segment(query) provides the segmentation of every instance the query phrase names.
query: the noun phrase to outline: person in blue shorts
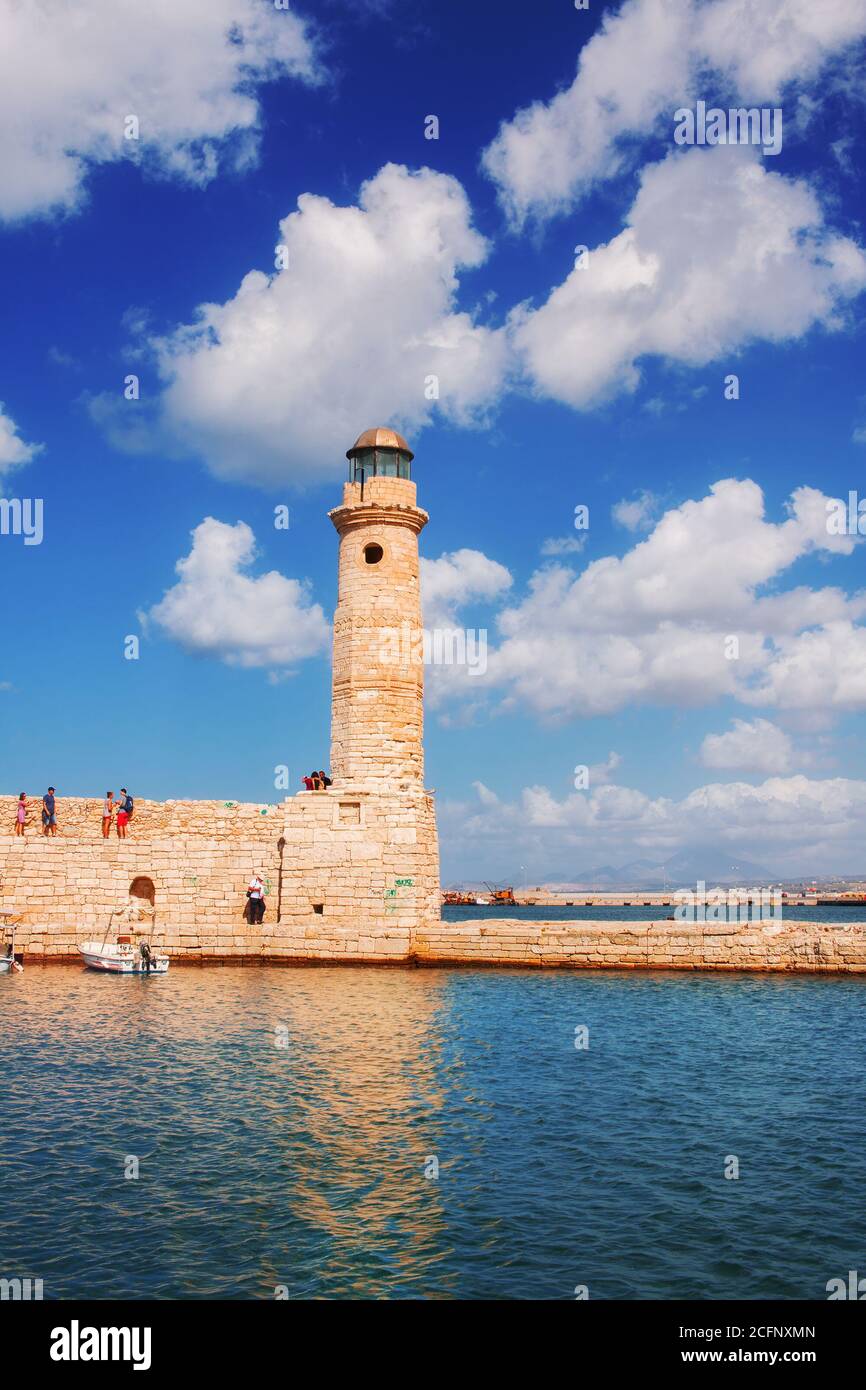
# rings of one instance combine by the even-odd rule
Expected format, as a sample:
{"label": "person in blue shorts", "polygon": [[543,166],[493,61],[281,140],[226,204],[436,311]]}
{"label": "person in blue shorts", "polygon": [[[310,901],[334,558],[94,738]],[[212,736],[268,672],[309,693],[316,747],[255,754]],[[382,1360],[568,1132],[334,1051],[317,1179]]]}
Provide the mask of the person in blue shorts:
{"label": "person in blue shorts", "polygon": [[50,786],[42,801],[42,815],[43,833],[46,837],[50,834],[55,837],[57,830],[55,787]]}

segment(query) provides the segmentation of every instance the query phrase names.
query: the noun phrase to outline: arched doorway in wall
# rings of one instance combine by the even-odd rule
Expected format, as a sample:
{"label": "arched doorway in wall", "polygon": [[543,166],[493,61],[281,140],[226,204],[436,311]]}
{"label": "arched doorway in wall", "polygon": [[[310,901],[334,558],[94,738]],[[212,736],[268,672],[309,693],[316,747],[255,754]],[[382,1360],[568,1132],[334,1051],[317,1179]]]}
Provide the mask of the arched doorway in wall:
{"label": "arched doorway in wall", "polygon": [[147,876],[139,875],[134,878],[129,887],[126,906],[119,913],[117,924],[118,929],[127,935],[117,937],[119,942],[132,942],[138,940],[148,940],[153,945],[156,925],[156,915],[155,904],[156,892],[153,880]]}
{"label": "arched doorway in wall", "polygon": [[129,897],[149,904],[152,909],[155,905],[155,886],[152,880],[145,876],[137,876],[132,882],[129,889]]}
{"label": "arched doorway in wall", "polygon": [[130,885],[128,897],[127,920],[131,923],[148,924],[152,926],[155,922],[155,886],[151,878],[144,876],[137,876]]}

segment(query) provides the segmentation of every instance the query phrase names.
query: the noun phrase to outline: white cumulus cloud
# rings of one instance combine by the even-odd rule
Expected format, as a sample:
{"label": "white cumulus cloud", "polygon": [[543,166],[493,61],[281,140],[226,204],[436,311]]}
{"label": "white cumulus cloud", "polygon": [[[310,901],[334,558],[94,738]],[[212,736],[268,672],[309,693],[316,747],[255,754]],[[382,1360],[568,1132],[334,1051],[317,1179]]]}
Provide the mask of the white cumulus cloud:
{"label": "white cumulus cloud", "polygon": [[672,134],[674,110],[700,96],[720,105],[775,101],[788,86],[813,81],[827,62],[866,34],[866,8],[857,0],[697,0],[631,0],[606,17],[596,34],[582,48],[573,84],[547,101],[537,101],[504,123],[483,157],[485,167],[498,186],[503,203],[516,224],[531,216],[542,218],[563,211],[588,193],[595,183],[615,176],[632,163],[642,142],[667,120]]}
{"label": "white cumulus cloud", "polygon": [[793,760],[793,744],[789,735],[769,720],[758,718],[751,722],[739,719],[734,720],[730,729],[722,734],[708,734],[702,742],[699,758],[706,767],[720,769],[736,769],[779,774],[789,771]]}
{"label": "white cumulus cloud", "polygon": [[506,567],[476,550],[465,548],[432,559],[421,557],[421,592],[425,626],[448,626],[456,622],[458,610],[470,602],[496,599],[511,587],[512,576]]}
{"label": "white cumulus cloud", "polygon": [[4,405],[0,401],[0,476],[28,463],[42,451],[43,445],[27,443],[21,436],[14,421],[5,411]]}
{"label": "white cumulus cloud", "polygon": [[638,496],[631,499],[622,499],[612,507],[611,512],[614,521],[629,531],[649,530],[658,505],[658,497],[644,489]]}
{"label": "white cumulus cloud", "polygon": [[866,628],[840,615],[818,627],[791,634],[778,635],[774,640],[772,659],[758,676],[753,688],[743,694],[744,701],[757,705],[769,705],[788,710],[802,709],[852,711],[866,709]]}
{"label": "white cumulus cloud", "polygon": [[647,168],[622,233],[590,251],[588,269],[576,267],[538,310],[522,305],[511,317],[513,344],[537,393],[583,409],[639,385],[641,358],[650,355],[695,367],[717,360],[756,340],[782,342],[798,338],[815,325],[838,328],[844,303],[866,288],[866,255],[852,240],[827,228],[817,196],[806,183],[769,171],[752,151],[723,146],[690,150]]}
{"label": "white cumulus cloud", "polygon": [[505,333],[481,326],[470,313],[457,310],[458,269],[478,266],[487,256],[487,242],[472,228],[469,204],[461,184],[452,177],[426,169],[415,172],[391,163],[361,187],[358,206],[338,207],[326,198],[306,193],[280,225],[278,243],[288,250],[288,267],[269,274],[251,270],[228,302],[201,306],[197,321],[159,344],[161,370],[168,383],[164,403],[167,422],[220,476],[264,483],[315,480],[340,473],[360,425],[393,424],[412,434],[429,421],[437,405],[446,418],[465,425],[478,420],[498,393],[506,365]]}
{"label": "white cumulus cloud", "polygon": [[622,555],[594,559],[579,574],[563,565],[550,565],[534,573],[525,596],[500,612],[485,674],[473,681],[473,699],[485,688],[551,719],[608,714],[639,703],[699,707],[729,695],[745,704],[803,710],[847,710],[866,707],[866,595],[831,586],[778,588],[784,574],[799,558],[812,554],[850,556],[858,542],[855,537],[830,535],[826,529],[828,499],[815,488],[800,487],[791,495],[783,521],[767,519],[762,489],[752,480],[725,479],[713,485],[708,495],[667,510],[647,537]]}
{"label": "white cumulus cloud", "polygon": [[[473,685],[486,669],[488,634],[486,628],[462,629],[462,610],[468,606],[495,602],[512,586],[512,576],[506,567],[476,550],[464,548],[433,559],[422,557],[420,574],[423,623],[428,633],[464,631],[464,644],[458,644],[455,650],[465,652],[465,660],[439,664],[434,661],[425,671],[426,702],[429,709],[440,709],[447,697],[461,692],[465,698],[458,722],[471,722],[475,712]],[[444,723],[456,722],[446,717]]]}
{"label": "white cumulus cloud", "polygon": [[308,585],[274,571],[257,576],[248,573],[257,553],[252,529],[242,521],[230,526],[209,516],[193,530],[191,552],[176,563],[178,581],[155,606],[140,615],[146,626],[153,625],[192,654],[218,658],[228,664],[243,667],[288,667],[303,659],[326,652],[330,641],[330,628],[320,605],[312,601]]}
{"label": "white cumulus cloud", "polygon": [[[89,166],[132,157],[156,171],[197,184],[209,182],[225,164],[240,168],[255,156],[259,112],[255,85],[288,74],[309,82],[321,76],[307,27],[292,11],[254,0],[101,0],[0,0],[0,218],[17,219],[78,208]],[[139,120],[138,140],[125,138],[125,124],[130,115]]]}
{"label": "white cumulus cloud", "polygon": [[852,240],[828,228],[817,196],[807,183],[767,171],[754,151],[718,147],[690,150],[647,169],[622,233],[589,252],[589,269],[575,268],[538,308],[527,302],[514,307],[503,327],[488,326],[479,311],[459,308],[460,276],[483,263],[490,247],[474,226],[463,186],[449,175],[388,164],[361,188],[356,206],[337,206],[325,197],[305,193],[280,225],[277,243],[286,268],[248,271],[231,299],[200,305],[194,321],[150,342],[165,387],[158,402],[128,418],[114,398],[96,397],[90,411],[118,448],[199,454],[217,476],[264,485],[313,483],[340,475],[345,451],[362,426],[388,422],[413,438],[436,417],[463,427],[485,424],[505,392],[517,385],[583,410],[637,387],[644,357],[692,367],[728,359],[753,341],[788,342],[817,326],[833,331],[843,325],[849,300],[866,288],[866,256]]}
{"label": "white cumulus cloud", "polygon": [[730,858],[731,868],[742,858],[766,866],[772,874],[800,877],[805,873],[856,873],[862,865],[862,846],[866,832],[866,781],[845,778],[812,779],[802,776],[772,776],[754,786],[743,781],[702,785],[680,799],[651,797],[635,789],[607,783],[559,798],[544,786],[526,787],[509,801],[477,783],[478,801],[444,802],[440,816],[443,851],[464,870],[483,863],[486,872],[515,872],[517,853],[530,868],[531,882],[542,883],[549,874],[574,879],[587,870],[606,864],[621,866],[635,860],[660,866],[673,856],[714,847],[714,859]]}

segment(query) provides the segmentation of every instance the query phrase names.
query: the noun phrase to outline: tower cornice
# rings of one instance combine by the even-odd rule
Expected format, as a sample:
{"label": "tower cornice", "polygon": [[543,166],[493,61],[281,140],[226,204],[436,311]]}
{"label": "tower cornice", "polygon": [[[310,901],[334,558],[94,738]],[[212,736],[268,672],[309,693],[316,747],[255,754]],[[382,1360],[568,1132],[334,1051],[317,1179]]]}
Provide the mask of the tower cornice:
{"label": "tower cornice", "polygon": [[378,524],[404,526],[418,535],[429,520],[429,514],[422,509],[414,506],[393,503],[385,504],[372,502],[338,507],[332,510],[328,514],[338,533],[342,536],[354,530],[365,528]]}

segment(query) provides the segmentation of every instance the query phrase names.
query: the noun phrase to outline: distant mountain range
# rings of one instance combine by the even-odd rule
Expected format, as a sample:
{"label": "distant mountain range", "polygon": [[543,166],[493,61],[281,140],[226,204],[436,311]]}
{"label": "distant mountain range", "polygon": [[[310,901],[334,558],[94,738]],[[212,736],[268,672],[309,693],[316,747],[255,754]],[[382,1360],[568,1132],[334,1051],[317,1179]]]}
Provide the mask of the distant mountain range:
{"label": "distant mountain range", "polygon": [[[664,862],[647,858],[635,859],[618,866],[608,864],[572,875],[551,873],[541,877],[525,876],[522,869],[500,878],[495,886],[503,887],[510,883],[518,893],[526,887],[531,892],[539,887],[558,893],[568,894],[583,891],[651,890],[694,887],[699,881],[705,882],[708,888],[716,886],[766,887],[772,883],[798,887],[811,884],[843,888],[850,885],[861,885],[866,879],[866,874],[814,874],[807,863],[799,877],[781,875],[762,864],[735,856],[715,845],[693,847],[673,853]],[[443,887],[487,895],[487,884],[478,879],[447,883]]]}
{"label": "distant mountain range", "polygon": [[636,859],[620,866],[604,865],[581,874],[575,882],[583,886],[614,887],[689,886],[699,882],[759,885],[768,883],[775,875],[765,866],[746,859],[737,859],[714,846],[690,848],[671,855],[666,861],[660,862],[647,859]]}
{"label": "distant mountain range", "polygon": [[[526,878],[527,887],[531,890],[540,885],[558,893],[582,889],[648,889],[658,887],[689,887],[702,880],[709,885],[737,884],[743,886],[759,886],[779,879],[767,867],[746,859],[738,859],[715,846],[690,848],[673,854],[664,862],[647,859],[636,859],[619,866],[604,865],[568,878],[559,879],[549,875],[542,879]],[[460,887],[484,892],[485,885],[480,882],[463,882]],[[522,888],[524,876],[521,871],[505,882],[511,882],[516,889]]]}

